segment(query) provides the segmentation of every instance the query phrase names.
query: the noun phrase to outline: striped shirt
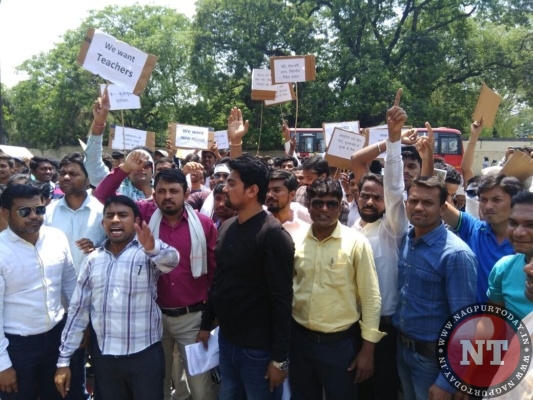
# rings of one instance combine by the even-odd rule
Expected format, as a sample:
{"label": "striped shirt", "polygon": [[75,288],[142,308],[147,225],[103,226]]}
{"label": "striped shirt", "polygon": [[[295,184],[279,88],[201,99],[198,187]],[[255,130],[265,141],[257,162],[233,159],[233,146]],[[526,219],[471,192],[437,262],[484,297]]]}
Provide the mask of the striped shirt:
{"label": "striped shirt", "polygon": [[159,274],[169,272],[179,263],[179,254],[174,248],[156,239],[155,249],[147,253],[135,237],[119,255],[115,256],[106,249],[108,243],[107,239],[102,246],[89,255],[82,269],[70,304],[67,322],[63,331],[57,367],[68,366],[70,358],[81,342],[84,330],[91,319],[101,353],[108,355],[127,355],[139,352],[161,340],[162,332],[161,312],[156,303],[156,285]]}

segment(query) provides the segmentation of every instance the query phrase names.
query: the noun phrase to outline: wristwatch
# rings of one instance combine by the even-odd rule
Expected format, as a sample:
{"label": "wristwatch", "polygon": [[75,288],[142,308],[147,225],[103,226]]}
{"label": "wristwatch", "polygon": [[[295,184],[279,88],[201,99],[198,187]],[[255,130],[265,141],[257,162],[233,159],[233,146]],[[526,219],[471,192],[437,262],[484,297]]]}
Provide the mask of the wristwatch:
{"label": "wristwatch", "polygon": [[287,371],[289,366],[289,362],[290,361],[286,360],[281,362],[272,361],[272,363],[278,370],[283,371]]}

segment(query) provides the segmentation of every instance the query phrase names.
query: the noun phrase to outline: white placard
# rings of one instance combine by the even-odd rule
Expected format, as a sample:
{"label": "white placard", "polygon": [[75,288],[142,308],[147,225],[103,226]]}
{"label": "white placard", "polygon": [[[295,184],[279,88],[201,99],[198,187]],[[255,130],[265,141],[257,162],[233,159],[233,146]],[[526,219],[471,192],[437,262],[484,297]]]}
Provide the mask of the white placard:
{"label": "white placard", "polygon": [[274,100],[265,100],[265,106],[269,106],[286,102],[292,101],[294,100],[292,94],[291,88],[289,83],[285,83],[283,84],[273,85],[276,89],[276,96]]}
{"label": "white placard", "polygon": [[[140,97],[136,95],[125,90],[119,86],[111,84],[108,87],[108,92],[110,104],[110,111],[117,110],[140,109],[141,107]],[[102,96],[105,89],[106,84],[100,84],[100,92]]]}
{"label": "white placard", "polygon": [[323,123],[324,138],[325,140],[326,146],[328,146],[331,139],[332,134],[335,128],[338,128],[359,134],[359,121],[349,121],[347,122],[341,122]]}
{"label": "white placard", "polygon": [[204,149],[208,149],[208,144],[209,128],[205,127],[201,127],[186,125],[176,125],[176,135],[175,146],[183,148]]}
{"label": "white placard", "polygon": [[87,70],[122,87],[126,91],[133,93],[138,82],[148,57],[147,54],[99,30],[95,30],[89,47],[82,66]]}
{"label": "white placard", "polygon": [[358,134],[354,134],[353,132],[337,128],[336,127],[332,135],[332,139],[329,145],[327,152],[328,155],[334,156],[350,160],[353,153],[363,148],[366,140],[365,136]]}
{"label": "white placard", "polygon": [[220,131],[215,131],[214,134],[214,140],[216,143],[219,149],[227,149],[230,147],[228,137],[227,130],[224,130]]}
{"label": "white placard", "polygon": [[306,81],[305,64],[305,58],[292,58],[290,59],[274,59],[274,75],[276,83],[285,83],[304,82]]}
{"label": "white placard", "polygon": [[32,158],[33,154],[25,147],[14,146],[6,145],[0,145],[0,150],[1,150],[6,154],[11,155],[9,156],[22,159],[25,158]]}
{"label": "white placard", "polygon": [[147,131],[139,130],[127,127],[115,126],[114,136],[112,141],[111,148],[119,150],[125,149],[126,150],[130,150],[138,146],[146,146],[147,140]]}
{"label": "white placard", "polygon": [[275,93],[276,89],[275,85],[272,85],[271,75],[271,71],[267,69],[253,69],[252,74],[252,90],[256,90],[271,91]]}
{"label": "white placard", "polygon": [[[388,140],[388,129],[386,125],[382,125],[384,126],[379,126],[374,128],[370,128],[369,131],[369,135],[368,146],[375,145],[375,144],[384,140]],[[386,153],[385,151],[378,157],[381,158],[386,158]],[[383,148],[381,148],[381,150],[386,150]]]}

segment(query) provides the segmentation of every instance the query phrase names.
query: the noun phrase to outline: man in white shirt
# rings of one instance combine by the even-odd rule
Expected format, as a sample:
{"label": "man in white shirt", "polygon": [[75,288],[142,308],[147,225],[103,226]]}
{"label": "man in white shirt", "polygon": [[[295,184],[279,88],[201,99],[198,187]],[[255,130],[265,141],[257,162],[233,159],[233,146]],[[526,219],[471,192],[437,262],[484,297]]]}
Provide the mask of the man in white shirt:
{"label": "man in white shirt", "polygon": [[293,202],[298,186],[298,182],[294,174],[284,169],[271,171],[269,180],[269,184],[265,204],[268,210],[274,217],[280,221],[285,229],[292,237],[294,242],[301,241],[308,231],[310,224],[304,221],[298,217],[298,211],[292,207],[299,207],[299,203]]}
{"label": "man in white shirt", "polygon": [[61,334],[64,324],[64,310],[61,300],[62,294],[68,303],[72,296],[76,282],[76,276],[67,240],[64,234],[56,228],[42,227],[44,214],[46,209],[39,189],[26,185],[14,185],[5,189],[0,197],[1,213],[8,223],[8,228],[0,234],[0,395],[2,400],[35,398],[36,391],[41,399],[62,399],[54,386],[55,361],[57,360]]}
{"label": "man in white shirt", "polygon": [[[47,208],[44,225],[56,227],[66,234],[73,259],[76,274],[79,274],[82,262],[87,254],[100,245],[105,239],[105,235],[102,225],[102,215],[103,205],[94,197],[88,195],[87,188],[89,183],[88,174],[85,168],[83,156],[79,153],[70,153],[63,157],[59,165],[58,183],[60,188],[65,195],[60,199],[53,201]],[[72,381],[70,393],[70,397],[74,400],[89,399],[89,395],[85,388],[85,348],[81,348],[76,351],[71,360]]]}
{"label": "man in white shirt", "polygon": [[69,393],[71,373],[69,368],[70,358],[77,348],[83,336],[83,332],[91,320],[94,337],[91,352],[99,396],[104,399],[163,399],[163,381],[165,374],[165,361],[161,340],[163,328],[161,311],[155,302],[157,280],[161,272],[169,272],[178,264],[179,256],[177,250],[155,238],[145,222],[141,223],[140,212],[133,200],[125,196],[112,196],[105,202],[103,225],[108,238],[101,247],[90,254],[83,266],[69,310],[69,314],[61,339],[55,379],[57,389],[64,398]]}
{"label": "man in white shirt", "polygon": [[[360,218],[354,223],[354,228],[365,235],[372,247],[382,302],[379,331],[388,333],[375,347],[374,373],[372,378],[362,383],[360,389],[361,400],[397,399],[400,383],[396,363],[397,331],[392,324],[392,316],[396,311],[398,300],[398,252],[402,239],[407,232],[409,224],[403,199],[404,184],[403,175],[403,165],[401,153],[401,129],[407,117],[405,111],[396,104],[387,113],[387,120],[389,131],[388,139],[385,144],[387,153],[384,176],[371,173],[364,174],[358,183],[359,192],[358,203]],[[377,146],[378,152],[383,143]],[[400,92],[396,98],[399,103]]]}

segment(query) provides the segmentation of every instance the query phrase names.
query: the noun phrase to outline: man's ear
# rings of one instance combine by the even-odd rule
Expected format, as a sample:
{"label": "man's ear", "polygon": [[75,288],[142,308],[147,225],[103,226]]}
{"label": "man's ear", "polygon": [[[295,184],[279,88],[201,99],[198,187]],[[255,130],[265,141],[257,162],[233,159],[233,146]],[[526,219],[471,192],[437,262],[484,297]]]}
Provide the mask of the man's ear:
{"label": "man's ear", "polygon": [[440,214],[441,218],[443,218],[445,214],[448,209],[448,204],[446,201],[444,204],[440,206]]}
{"label": "man's ear", "polygon": [[295,198],[296,192],[295,190],[291,191],[289,193],[289,202],[293,202]]}
{"label": "man's ear", "polygon": [[140,217],[135,217],[134,220],[135,223],[140,226],[142,225],[142,221]]}
{"label": "man's ear", "polygon": [[248,192],[248,197],[251,198],[256,197],[258,196],[259,188],[257,184],[254,184],[250,186],[246,189]]}
{"label": "man's ear", "polygon": [[10,212],[9,209],[4,208],[0,208],[1,215],[7,222],[9,217]]}

